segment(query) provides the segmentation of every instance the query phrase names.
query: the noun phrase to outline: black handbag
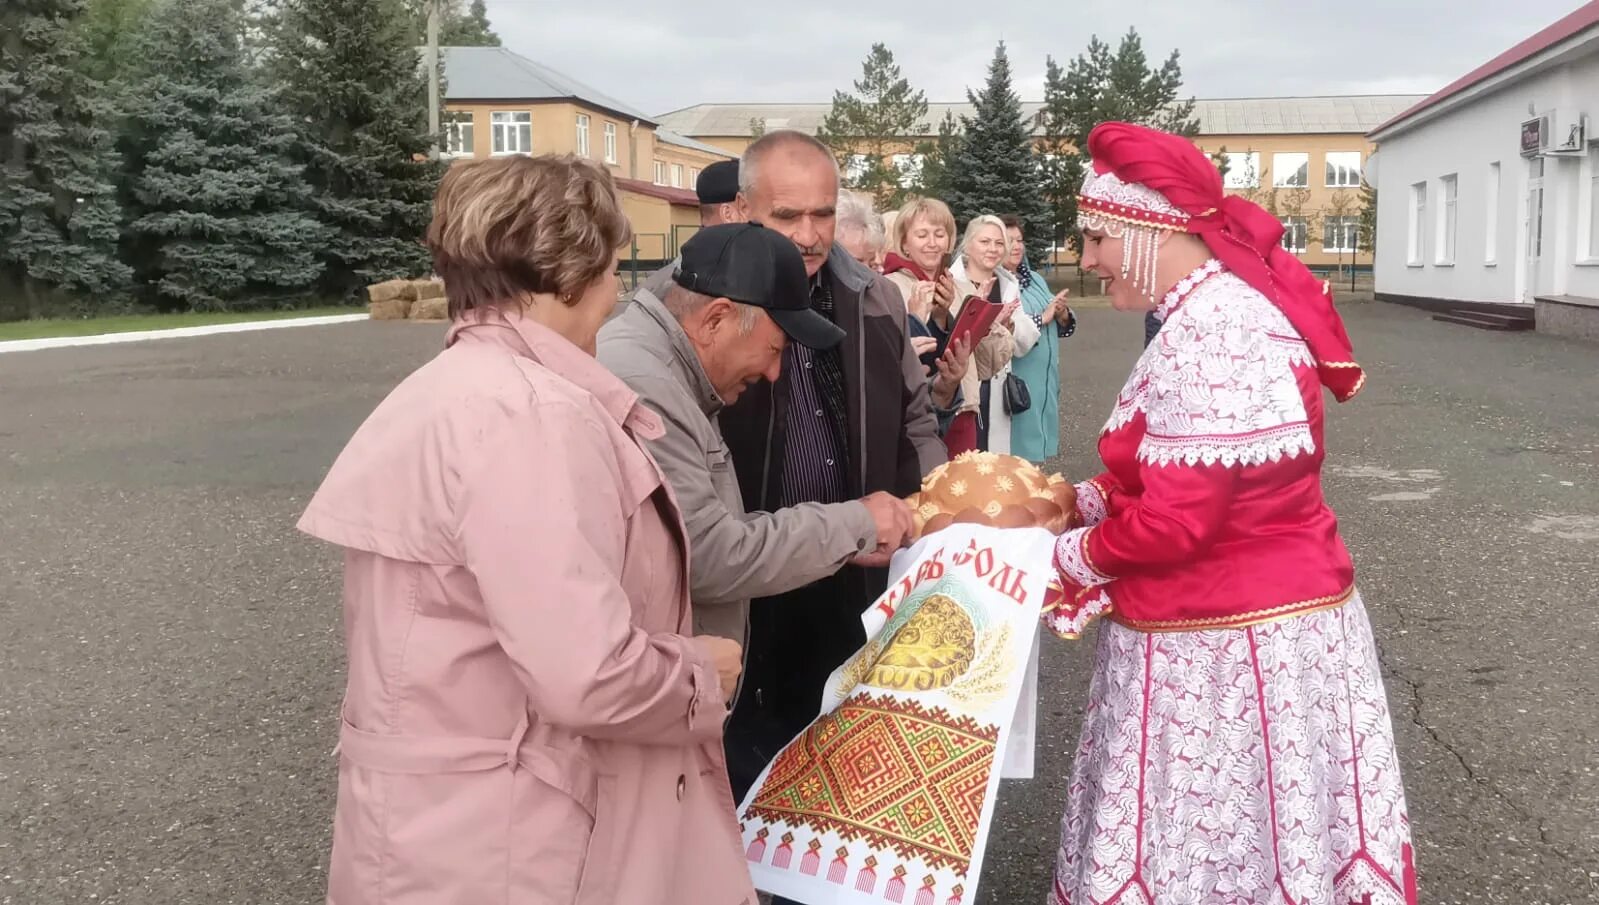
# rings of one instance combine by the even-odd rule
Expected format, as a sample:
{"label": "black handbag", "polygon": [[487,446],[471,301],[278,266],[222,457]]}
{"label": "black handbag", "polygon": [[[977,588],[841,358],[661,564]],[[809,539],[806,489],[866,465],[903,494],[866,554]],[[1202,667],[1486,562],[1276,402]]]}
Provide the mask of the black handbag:
{"label": "black handbag", "polygon": [[1008,373],[1005,377],[1003,388],[1003,401],[1006,413],[1010,415],[1016,415],[1027,411],[1031,405],[1030,392],[1025,382],[1013,373]]}

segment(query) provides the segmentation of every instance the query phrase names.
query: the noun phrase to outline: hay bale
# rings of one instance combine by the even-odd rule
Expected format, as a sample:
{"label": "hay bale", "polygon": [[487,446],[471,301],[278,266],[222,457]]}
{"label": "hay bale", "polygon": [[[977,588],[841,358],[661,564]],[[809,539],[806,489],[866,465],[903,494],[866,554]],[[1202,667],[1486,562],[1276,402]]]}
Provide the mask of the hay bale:
{"label": "hay bale", "polygon": [[408,300],[399,298],[392,298],[381,301],[372,301],[369,305],[369,315],[372,320],[406,320],[414,303]]}
{"label": "hay bale", "polygon": [[368,287],[369,300],[374,303],[397,300],[412,301],[416,299],[415,290],[410,281],[397,279],[375,284]]}
{"label": "hay bale", "polygon": [[442,298],[446,295],[443,281],[430,279],[414,281],[413,285],[415,294],[414,298],[419,301]]}
{"label": "hay bale", "polygon": [[409,317],[413,320],[434,321],[448,320],[448,299],[441,296],[434,298],[423,298],[412,305]]}

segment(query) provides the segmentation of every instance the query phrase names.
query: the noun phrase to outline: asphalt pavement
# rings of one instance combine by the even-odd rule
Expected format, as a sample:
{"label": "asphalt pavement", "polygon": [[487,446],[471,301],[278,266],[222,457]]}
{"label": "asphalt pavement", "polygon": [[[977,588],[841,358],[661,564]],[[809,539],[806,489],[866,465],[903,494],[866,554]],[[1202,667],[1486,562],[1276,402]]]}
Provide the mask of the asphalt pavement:
{"label": "asphalt pavement", "polygon": [[[0,901],[3,905],[313,903],[323,898],[335,775],[333,751],[342,672],[338,555],[293,531],[300,510],[351,432],[395,383],[440,347],[442,326],[377,322],[0,355]],[[1497,335],[1436,323],[1414,310],[1357,302],[1344,311],[1370,386],[1329,418],[1327,487],[1352,550],[1377,632],[1405,775],[1424,903],[1575,904],[1599,900],[1599,347],[1528,334]],[[1088,677],[1090,641],[1044,644],[1038,779],[1005,784],[980,892],[983,903],[1042,902],[1055,856],[1058,821]],[[1139,316],[1084,309],[1077,335],[1064,343],[1063,470],[1074,479],[1096,470],[1093,441],[1142,342]]]}

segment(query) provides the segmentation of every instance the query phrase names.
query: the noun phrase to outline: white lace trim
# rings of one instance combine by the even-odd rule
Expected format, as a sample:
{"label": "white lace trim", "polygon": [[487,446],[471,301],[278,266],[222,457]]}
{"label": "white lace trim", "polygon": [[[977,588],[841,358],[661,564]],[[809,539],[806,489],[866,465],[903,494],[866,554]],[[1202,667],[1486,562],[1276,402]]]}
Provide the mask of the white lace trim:
{"label": "white lace trim", "polygon": [[1077,496],[1077,507],[1086,527],[1092,527],[1103,521],[1109,515],[1106,501],[1098,486],[1091,481],[1084,481],[1074,485]]}
{"label": "white lace trim", "polygon": [[1072,639],[1080,637],[1093,620],[1111,611],[1113,607],[1108,590],[1104,588],[1099,588],[1085,597],[1081,609],[1071,612],[1062,608],[1044,615],[1044,624],[1051,632],[1063,638]]}
{"label": "white lace trim", "polygon": [[1224,266],[1218,259],[1212,258],[1180,281],[1165,296],[1155,312],[1157,317],[1164,321],[1189,294],[1206,279],[1221,272]]}
{"label": "white lace trim", "polygon": [[1101,175],[1090,166],[1081,188],[1081,195],[1111,204],[1134,208],[1186,220],[1190,216],[1154,190],[1140,183],[1126,183],[1110,171]]}
{"label": "white lace trim", "polygon": [[1056,564],[1059,571],[1068,578],[1082,587],[1094,587],[1105,584],[1113,580],[1111,576],[1104,575],[1093,567],[1086,552],[1087,535],[1093,528],[1080,528],[1067,531],[1058,538],[1056,546]]}
{"label": "white lace trim", "polygon": [[1138,449],[1139,459],[1151,465],[1220,463],[1226,466],[1259,464],[1316,451],[1294,366],[1314,366],[1310,351],[1284,315],[1267,299],[1231,273],[1221,272],[1197,284],[1171,315],[1156,338],[1143,353],[1120,394],[1102,433],[1117,431],[1144,413],[1146,434]]}
{"label": "white lace trim", "polygon": [[1315,445],[1306,423],[1281,426],[1255,435],[1212,438],[1164,438],[1148,435],[1142,440],[1138,452],[1139,459],[1151,465],[1162,466],[1171,464],[1204,465],[1220,464],[1226,467],[1258,465],[1315,452]]}

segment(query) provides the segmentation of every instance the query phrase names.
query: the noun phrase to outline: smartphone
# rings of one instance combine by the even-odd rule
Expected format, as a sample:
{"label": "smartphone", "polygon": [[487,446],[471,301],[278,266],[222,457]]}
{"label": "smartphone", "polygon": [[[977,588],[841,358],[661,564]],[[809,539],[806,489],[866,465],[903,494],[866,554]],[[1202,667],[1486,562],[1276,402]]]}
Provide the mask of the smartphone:
{"label": "smartphone", "polygon": [[956,255],[953,250],[944,254],[941,260],[938,272],[932,275],[935,282],[942,274],[950,272]]}

